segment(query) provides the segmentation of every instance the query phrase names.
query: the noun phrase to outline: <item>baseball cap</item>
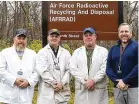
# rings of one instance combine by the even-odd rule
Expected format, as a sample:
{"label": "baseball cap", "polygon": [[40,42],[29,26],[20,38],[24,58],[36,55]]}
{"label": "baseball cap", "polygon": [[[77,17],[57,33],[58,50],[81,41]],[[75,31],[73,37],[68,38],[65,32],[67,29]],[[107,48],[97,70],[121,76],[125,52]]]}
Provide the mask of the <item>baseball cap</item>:
{"label": "baseball cap", "polygon": [[21,29],[17,29],[15,35],[16,36],[24,35],[26,38],[27,32],[25,29],[19,28]]}
{"label": "baseball cap", "polygon": [[95,34],[95,30],[93,28],[89,27],[87,28],[85,28],[83,32],[83,33],[88,32],[93,33],[91,34]]}
{"label": "baseball cap", "polygon": [[54,33],[58,35],[60,35],[60,31],[57,29],[52,29],[50,30],[49,30],[48,34],[50,35]]}

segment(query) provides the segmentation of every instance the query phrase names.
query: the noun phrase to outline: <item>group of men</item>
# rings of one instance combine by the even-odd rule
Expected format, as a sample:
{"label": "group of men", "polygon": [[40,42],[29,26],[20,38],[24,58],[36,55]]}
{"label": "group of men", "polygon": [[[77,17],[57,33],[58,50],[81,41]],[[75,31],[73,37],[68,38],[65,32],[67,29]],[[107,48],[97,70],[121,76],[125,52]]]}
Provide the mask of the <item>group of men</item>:
{"label": "group of men", "polygon": [[4,104],[32,104],[32,99],[35,85],[38,81],[38,91],[37,104],[68,104],[70,97],[70,92],[69,83],[72,75],[75,79],[75,95],[74,104],[108,104],[108,96],[107,83],[107,75],[114,84],[114,100],[115,104],[138,104],[138,44],[132,39],[132,29],[130,25],[126,23],[122,23],[118,29],[118,33],[119,39],[116,45],[112,46],[109,51],[105,48],[97,45],[96,42],[97,36],[96,32],[93,28],[89,27],[84,29],[83,34],[83,39],[84,45],[75,50],[72,55],[65,49],[60,46],[60,39],[61,41],[60,31],[56,29],[49,30],[47,38],[49,43],[36,54],[33,50],[26,48],[27,42],[27,33],[25,29],[18,29],[15,34],[13,41],[13,46],[9,48],[3,49],[0,54],[0,101]]}

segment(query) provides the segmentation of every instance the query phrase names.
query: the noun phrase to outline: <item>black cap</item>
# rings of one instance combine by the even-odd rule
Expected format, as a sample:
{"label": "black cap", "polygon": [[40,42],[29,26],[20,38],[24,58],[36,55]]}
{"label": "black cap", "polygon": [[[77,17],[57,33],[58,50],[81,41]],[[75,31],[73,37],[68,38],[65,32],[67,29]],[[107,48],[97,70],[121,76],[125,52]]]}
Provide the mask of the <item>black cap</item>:
{"label": "black cap", "polygon": [[16,36],[24,35],[26,37],[27,35],[27,31],[25,29],[19,28],[21,29],[17,29],[15,35]]}

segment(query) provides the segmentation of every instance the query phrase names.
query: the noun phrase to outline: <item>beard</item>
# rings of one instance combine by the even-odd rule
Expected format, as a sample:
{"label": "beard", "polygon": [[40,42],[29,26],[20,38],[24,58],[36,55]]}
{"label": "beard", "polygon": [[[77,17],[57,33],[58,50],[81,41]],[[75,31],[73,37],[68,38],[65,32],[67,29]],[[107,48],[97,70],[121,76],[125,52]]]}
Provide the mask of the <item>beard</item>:
{"label": "beard", "polygon": [[128,40],[122,40],[122,43],[127,44],[128,42]]}
{"label": "beard", "polygon": [[131,38],[131,36],[127,35],[122,35],[119,37],[122,43],[127,44]]}
{"label": "beard", "polygon": [[127,44],[129,41],[129,39],[121,39],[122,43]]}
{"label": "beard", "polygon": [[92,42],[89,42],[85,44],[86,48],[91,49],[95,46],[94,45]]}
{"label": "beard", "polygon": [[19,45],[18,43],[15,47],[17,51],[24,51],[25,47],[25,45],[21,43]]}
{"label": "beard", "polygon": [[87,45],[88,47],[92,47],[94,45],[92,43],[88,43]]}

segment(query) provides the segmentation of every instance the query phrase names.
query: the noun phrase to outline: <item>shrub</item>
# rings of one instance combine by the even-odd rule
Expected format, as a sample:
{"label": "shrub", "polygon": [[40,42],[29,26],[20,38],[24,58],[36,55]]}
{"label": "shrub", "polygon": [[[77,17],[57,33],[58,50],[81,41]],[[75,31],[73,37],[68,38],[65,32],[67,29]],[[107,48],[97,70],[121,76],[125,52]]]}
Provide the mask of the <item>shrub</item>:
{"label": "shrub", "polygon": [[28,48],[29,48],[37,52],[42,48],[42,41],[38,40],[34,40],[31,42],[30,43],[28,46]]}

